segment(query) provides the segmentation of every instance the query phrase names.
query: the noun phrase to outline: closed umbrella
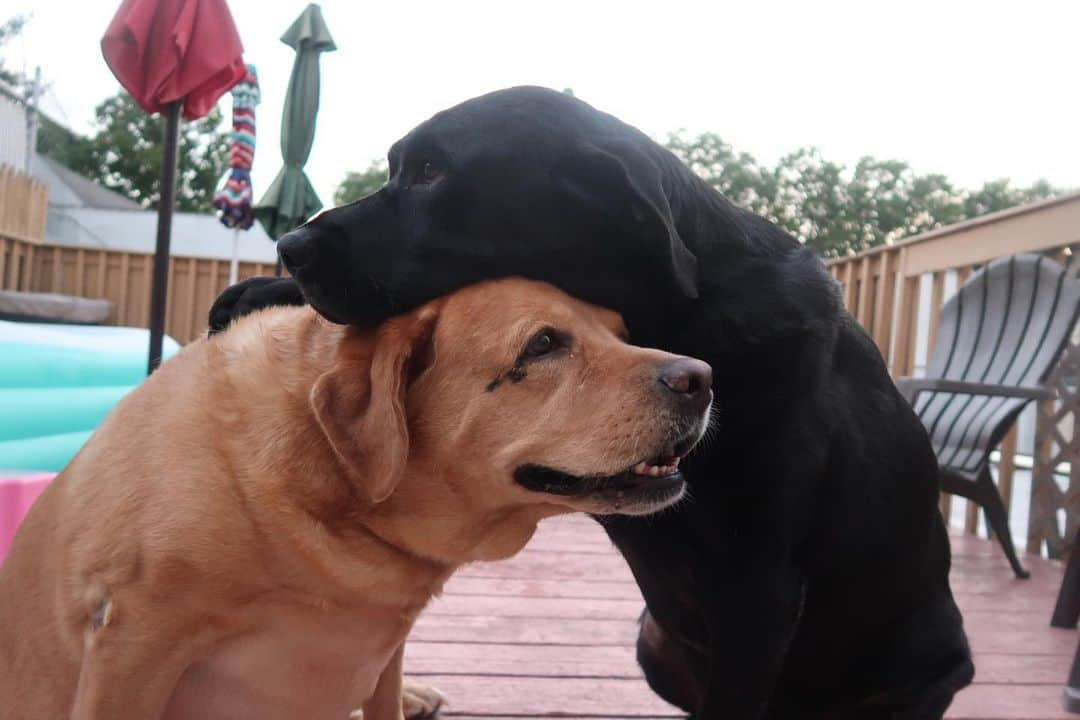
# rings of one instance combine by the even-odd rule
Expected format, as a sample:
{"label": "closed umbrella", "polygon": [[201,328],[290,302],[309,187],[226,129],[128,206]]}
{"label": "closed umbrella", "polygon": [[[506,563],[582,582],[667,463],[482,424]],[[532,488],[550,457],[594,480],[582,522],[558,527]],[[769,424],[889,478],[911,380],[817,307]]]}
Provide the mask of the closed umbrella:
{"label": "closed umbrella", "polygon": [[246,75],[241,42],[225,0],[123,0],[101,41],[103,55],[114,75],[139,106],[148,113],[161,113],[165,116],[166,128],[150,312],[150,340],[148,372],[152,372],[161,361],[167,291],[169,250],[175,195],[180,114],[191,121],[207,114],[221,96]]}
{"label": "closed umbrella", "polygon": [[221,189],[214,195],[213,204],[220,212],[220,221],[227,227],[233,229],[233,246],[230,266],[229,285],[235,284],[238,279],[238,248],[240,231],[249,229],[254,223],[251,175],[256,141],[255,109],[260,99],[256,68],[248,64],[246,78],[231,89],[233,104],[233,128],[230,141],[229,162],[231,169]]}
{"label": "closed umbrella", "polygon": [[303,169],[313,145],[320,90],[319,58],[321,53],[336,50],[335,46],[318,5],[310,4],[284,34],[280,40],[297,51],[285,99],[281,131],[281,148],[284,165],[255,208],[255,216],[270,236],[275,240],[307,219],[323,206]]}

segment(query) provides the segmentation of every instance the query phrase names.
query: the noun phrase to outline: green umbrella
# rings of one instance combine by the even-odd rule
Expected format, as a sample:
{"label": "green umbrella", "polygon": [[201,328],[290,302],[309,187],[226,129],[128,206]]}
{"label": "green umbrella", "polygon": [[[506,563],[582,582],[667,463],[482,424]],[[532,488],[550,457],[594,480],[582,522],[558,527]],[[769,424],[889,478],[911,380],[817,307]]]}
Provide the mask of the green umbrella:
{"label": "green umbrella", "polygon": [[284,166],[254,209],[255,216],[272,238],[276,239],[306,220],[321,208],[322,204],[303,170],[313,144],[320,91],[319,56],[323,52],[336,50],[335,46],[318,5],[310,3],[280,40],[296,50],[296,55],[284,104],[281,132],[281,148]]}

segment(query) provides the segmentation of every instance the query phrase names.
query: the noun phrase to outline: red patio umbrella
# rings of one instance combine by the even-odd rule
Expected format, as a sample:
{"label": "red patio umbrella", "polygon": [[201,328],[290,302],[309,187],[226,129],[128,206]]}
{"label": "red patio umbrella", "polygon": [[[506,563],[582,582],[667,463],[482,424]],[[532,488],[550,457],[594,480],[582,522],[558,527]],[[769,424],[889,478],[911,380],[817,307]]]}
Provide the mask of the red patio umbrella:
{"label": "red patio umbrella", "polygon": [[162,113],[166,120],[166,129],[150,314],[150,346],[148,371],[152,372],[160,362],[164,327],[172,214],[174,209],[180,112],[189,120],[199,119],[212,109],[220,96],[245,77],[246,68],[242,59],[242,44],[225,0],[124,0],[101,40],[103,56],[115,76],[140,107],[149,113]]}

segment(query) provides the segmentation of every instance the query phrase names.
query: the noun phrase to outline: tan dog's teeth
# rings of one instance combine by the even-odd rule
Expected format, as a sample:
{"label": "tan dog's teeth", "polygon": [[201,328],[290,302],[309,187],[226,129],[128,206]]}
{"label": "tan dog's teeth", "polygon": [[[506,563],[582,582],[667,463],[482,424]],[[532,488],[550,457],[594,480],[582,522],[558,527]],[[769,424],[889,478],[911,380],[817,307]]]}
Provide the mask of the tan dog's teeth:
{"label": "tan dog's teeth", "polygon": [[681,458],[675,456],[669,465],[652,465],[646,461],[638,463],[630,471],[635,474],[653,477],[663,477],[677,473],[679,462]]}

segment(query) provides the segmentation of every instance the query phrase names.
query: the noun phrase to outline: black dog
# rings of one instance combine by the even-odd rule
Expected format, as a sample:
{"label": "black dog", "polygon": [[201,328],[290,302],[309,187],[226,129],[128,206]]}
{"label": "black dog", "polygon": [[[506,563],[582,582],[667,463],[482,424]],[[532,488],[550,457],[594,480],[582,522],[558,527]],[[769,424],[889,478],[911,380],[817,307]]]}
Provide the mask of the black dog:
{"label": "black dog", "polygon": [[664,149],[633,128],[565,94],[537,88],[514,88],[472,100],[434,116],[391,147],[388,185],[364,200],[327,212],[280,240],[280,257],[297,281],[257,279],[225,291],[210,313],[213,329],[258,306],[307,301],[332,321],[369,324],[486,277],[520,275],[548,281],[579,297],[623,313],[635,343],[699,357],[712,364],[720,430],[713,442],[683,463],[694,499],[659,517],[604,520],[604,527],[628,561],[648,603],[637,648],[639,660],[654,691],[699,718],[937,718],[974,673],[961,619],[949,587],[950,546],[937,506],[936,462],[921,425],[891,382],[877,348],[840,305],[837,288],[815,256],[767,220],[734,207]]}

